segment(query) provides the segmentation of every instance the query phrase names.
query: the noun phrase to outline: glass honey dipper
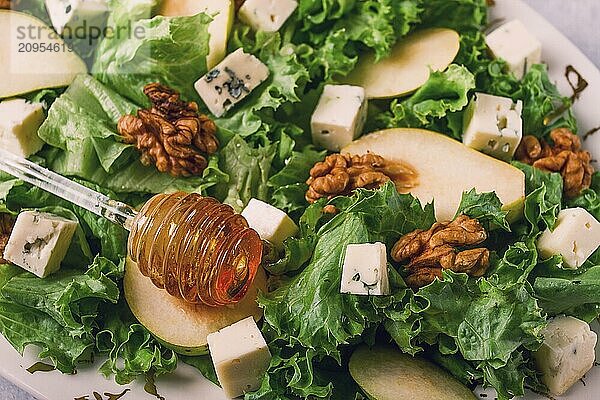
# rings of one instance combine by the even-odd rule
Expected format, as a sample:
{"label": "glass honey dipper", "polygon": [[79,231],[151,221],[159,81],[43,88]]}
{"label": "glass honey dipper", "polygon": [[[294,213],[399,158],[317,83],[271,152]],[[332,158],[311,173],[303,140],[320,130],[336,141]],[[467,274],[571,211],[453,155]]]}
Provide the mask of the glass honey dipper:
{"label": "glass honey dipper", "polygon": [[0,170],[120,225],[130,232],[128,242],[128,255],[138,266],[142,274],[150,278],[155,286],[166,290],[170,295],[181,298],[190,303],[218,306],[236,303],[244,297],[255,276],[262,259],[263,245],[259,235],[249,227],[247,221],[230,207],[212,198],[182,192],[156,195],[143,205],[139,212],[126,204],[115,201],[110,198],[5,150],[0,148]]}

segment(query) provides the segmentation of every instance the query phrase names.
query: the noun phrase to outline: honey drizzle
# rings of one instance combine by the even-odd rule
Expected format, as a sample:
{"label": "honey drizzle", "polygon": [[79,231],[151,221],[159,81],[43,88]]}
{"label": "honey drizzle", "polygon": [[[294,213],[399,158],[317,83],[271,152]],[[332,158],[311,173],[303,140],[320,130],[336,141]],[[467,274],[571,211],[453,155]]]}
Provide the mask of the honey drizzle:
{"label": "honey drizzle", "polygon": [[137,263],[141,273],[150,278],[155,286],[165,289],[169,294],[191,303],[218,306],[236,303],[243,298],[254,278],[262,257],[262,243],[257,233],[248,227],[247,221],[229,206],[220,203],[214,199],[198,195],[179,192],[178,193],[157,195],[146,203],[135,218],[130,234],[128,246],[131,259]]}

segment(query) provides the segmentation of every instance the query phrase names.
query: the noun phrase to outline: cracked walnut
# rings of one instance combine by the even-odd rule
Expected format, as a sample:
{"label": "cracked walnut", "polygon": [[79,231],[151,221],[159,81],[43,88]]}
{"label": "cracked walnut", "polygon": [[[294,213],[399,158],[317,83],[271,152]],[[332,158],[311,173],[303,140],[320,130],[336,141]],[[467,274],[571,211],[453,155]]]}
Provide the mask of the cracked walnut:
{"label": "cracked walnut", "polygon": [[206,156],[214,154],[218,149],[219,143],[216,137],[216,124],[205,115],[199,114],[197,104],[193,102],[186,103],[180,99],[179,93],[158,83],[151,83],[144,88],[144,92],[152,104],[152,108],[138,111],[137,116],[127,115],[120,118],[118,125],[118,130],[126,143],[135,145],[142,154],[140,159],[144,165],[155,165],[160,172],[166,172],[176,177],[183,176],[185,177],[202,174],[208,164]]}
{"label": "cracked walnut", "polygon": [[358,188],[375,189],[390,181],[394,182],[399,191],[406,192],[417,184],[417,173],[410,167],[401,163],[387,161],[383,157],[369,153],[361,156],[345,154],[334,154],[327,156],[324,161],[316,163],[310,171],[310,177],[307,181],[309,188],[306,194],[306,198],[309,203],[313,203],[322,198],[330,199],[339,195],[349,195]]}
{"label": "cracked walnut", "polygon": [[570,198],[578,196],[581,191],[590,187],[594,169],[591,163],[591,156],[589,152],[582,150],[580,137],[565,128],[560,128],[552,131],[550,135],[554,146],[533,136],[525,136],[515,155],[517,160],[533,166],[543,171],[560,173],[563,178],[565,195]]}
{"label": "cracked walnut", "polygon": [[436,223],[428,230],[416,230],[400,238],[392,250],[392,258],[398,262],[408,262],[405,268],[408,272],[407,283],[410,287],[419,288],[431,283],[437,278],[442,278],[442,270],[446,269],[476,277],[484,276],[489,264],[489,250],[482,248],[476,248],[459,251],[458,248],[479,245],[487,239],[487,233],[478,221],[462,214],[451,222],[442,222]]}

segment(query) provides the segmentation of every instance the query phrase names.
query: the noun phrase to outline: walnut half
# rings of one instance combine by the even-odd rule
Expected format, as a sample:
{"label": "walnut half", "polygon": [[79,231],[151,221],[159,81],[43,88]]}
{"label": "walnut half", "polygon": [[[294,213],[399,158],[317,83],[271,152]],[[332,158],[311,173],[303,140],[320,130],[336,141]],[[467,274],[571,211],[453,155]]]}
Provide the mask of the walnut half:
{"label": "walnut half", "polygon": [[141,153],[141,160],[144,165],[155,165],[159,171],[168,173],[176,177],[199,175],[206,169],[207,163],[205,156],[213,154],[218,150],[219,143],[216,137],[216,124],[205,115],[199,114],[197,104],[193,102],[186,103],[181,100],[178,92],[157,83],[146,85],[144,92],[152,103],[152,108],[138,111],[137,116],[127,115],[120,118],[118,125],[118,130],[126,143],[135,145]]}
{"label": "walnut half", "polygon": [[432,283],[436,277],[442,278],[442,270],[447,269],[461,273],[466,273],[477,278],[484,275],[489,265],[489,250],[481,248],[462,250],[457,249],[472,246],[479,245],[487,239],[487,233],[477,220],[461,215],[451,222],[445,222],[435,223],[428,231],[418,230],[414,231],[400,238],[392,250],[392,258],[397,262],[408,262],[405,268],[408,272],[407,283],[410,287],[419,288]]}
{"label": "walnut half", "polygon": [[358,188],[375,189],[390,181],[394,182],[399,191],[406,192],[417,184],[417,173],[407,165],[395,162],[391,162],[378,155],[370,153],[361,156],[346,154],[334,154],[327,156],[324,161],[316,163],[310,172],[310,177],[306,183],[310,186],[305,196],[308,202],[313,203],[322,198],[330,199],[339,195],[349,195]]}
{"label": "walnut half", "polygon": [[0,265],[9,263],[3,257],[5,248],[7,244],[14,225],[14,219],[11,215],[7,214],[0,214]]}
{"label": "walnut half", "polygon": [[594,169],[591,163],[591,154],[581,149],[581,139],[567,128],[560,128],[552,131],[550,136],[554,144],[553,146],[533,136],[525,136],[516,152],[515,158],[519,161],[526,163],[544,171],[560,173],[563,178],[565,195],[570,198],[578,196],[582,190],[589,188],[594,174]]}

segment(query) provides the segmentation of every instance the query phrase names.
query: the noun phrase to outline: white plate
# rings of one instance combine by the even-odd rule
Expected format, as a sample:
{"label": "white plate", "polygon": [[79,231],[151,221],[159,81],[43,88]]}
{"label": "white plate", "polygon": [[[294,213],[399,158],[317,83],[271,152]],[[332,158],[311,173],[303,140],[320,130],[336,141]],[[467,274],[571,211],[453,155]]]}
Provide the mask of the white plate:
{"label": "white plate", "polygon": [[[542,17],[519,0],[496,0],[496,6],[492,11],[492,19],[502,18],[507,19],[518,18],[525,22],[530,30],[544,43],[544,60],[550,67],[550,74],[564,94],[570,94],[571,90],[564,76],[567,65],[573,65],[588,82],[590,87],[583,93],[575,108],[582,133],[600,125],[600,114],[597,110],[600,103],[600,71],[566,38]],[[156,399],[144,391],[142,381],[123,387],[102,377],[97,371],[100,362],[89,368],[80,369],[76,376],[66,376],[56,372],[29,374],[26,369],[37,361],[31,352],[27,352],[24,358],[17,354],[1,335],[0,337],[0,374],[25,389],[41,400],[67,400],[79,398],[95,400],[94,391],[104,399],[109,399],[104,393],[118,394],[127,389],[132,389],[121,398],[127,400]],[[191,367],[181,364],[174,375],[158,380],[157,384],[160,394],[168,400],[186,400],[190,399],[217,400],[225,399],[219,388],[204,379]],[[571,400],[591,400],[600,398],[600,368],[594,368],[585,379],[585,384],[577,384],[564,398]],[[585,145],[600,160],[600,132],[586,140]],[[527,400],[542,400],[546,398],[532,394],[527,396]],[[488,390],[486,399],[494,399],[494,394]]]}

